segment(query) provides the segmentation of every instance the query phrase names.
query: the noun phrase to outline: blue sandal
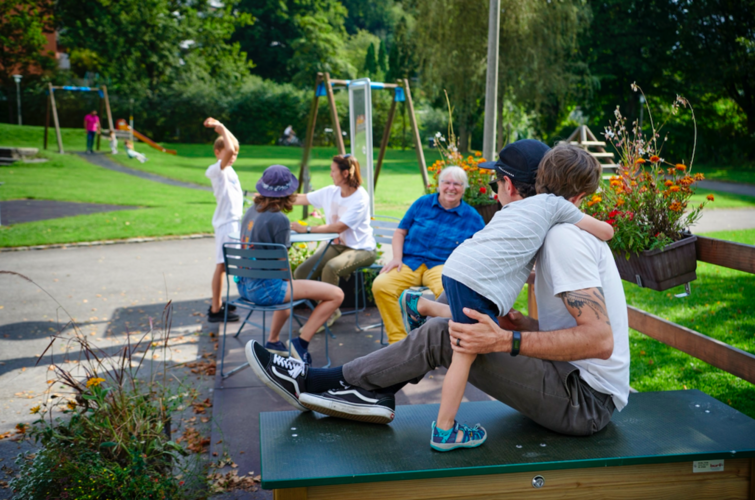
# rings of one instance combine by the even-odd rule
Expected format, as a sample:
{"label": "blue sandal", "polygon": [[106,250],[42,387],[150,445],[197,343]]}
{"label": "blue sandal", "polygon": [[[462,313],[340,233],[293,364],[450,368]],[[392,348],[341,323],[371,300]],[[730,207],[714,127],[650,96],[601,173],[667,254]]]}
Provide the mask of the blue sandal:
{"label": "blue sandal", "polygon": [[[438,451],[450,451],[459,448],[471,448],[478,447],[486,441],[487,435],[485,429],[478,424],[471,428],[455,421],[452,429],[445,431],[437,428],[436,422],[432,422],[432,428],[431,447]],[[456,442],[457,436],[459,431],[464,432],[460,442]]]}

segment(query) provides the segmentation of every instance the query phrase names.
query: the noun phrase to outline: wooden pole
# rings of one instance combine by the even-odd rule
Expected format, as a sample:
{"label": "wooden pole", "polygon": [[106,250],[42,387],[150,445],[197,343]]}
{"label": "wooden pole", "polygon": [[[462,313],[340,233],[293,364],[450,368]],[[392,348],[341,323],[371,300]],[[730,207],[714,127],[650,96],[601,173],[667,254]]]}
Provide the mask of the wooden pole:
{"label": "wooden pole", "polygon": [[336,104],[334,99],[334,95],[331,84],[329,73],[325,72],[324,75],[324,82],[329,105],[334,132],[336,138],[335,142],[340,155],[345,155],[345,150],[343,137],[337,112]]}
{"label": "wooden pole", "polygon": [[[318,73],[316,79],[315,85],[306,134],[302,160],[300,167],[298,192],[307,194],[310,186],[308,166],[309,158],[313,142],[313,138],[318,110],[318,102],[317,89],[322,80],[322,73]],[[306,219],[308,215],[307,205],[304,205],[302,217]]]}
{"label": "wooden pole", "polygon": [[390,108],[383,136],[381,143],[376,167],[374,177],[374,187],[376,187],[378,179],[381,169],[390,135],[392,124],[393,123],[396,109],[395,92],[394,90],[394,100],[393,100]]}
{"label": "wooden pole", "polygon": [[114,124],[111,111],[107,89],[104,84],[102,87],[104,97],[105,105],[109,126],[109,131],[114,131]]}
{"label": "wooden pole", "polygon": [[403,79],[403,84],[406,95],[406,101],[409,108],[409,113],[415,144],[418,162],[423,181],[423,189],[426,189],[429,183],[428,175],[422,145],[421,139],[417,123],[408,79]]}
{"label": "wooden pole", "polygon": [[48,134],[50,115],[50,97],[48,94],[48,98],[46,101],[46,115],[44,135],[44,149],[47,150],[48,140]]}
{"label": "wooden pole", "polygon": [[60,155],[64,153],[61,133],[57,111],[56,103],[54,97],[54,91],[51,83],[48,83],[48,87],[51,101],[51,104],[56,132],[57,141]]}

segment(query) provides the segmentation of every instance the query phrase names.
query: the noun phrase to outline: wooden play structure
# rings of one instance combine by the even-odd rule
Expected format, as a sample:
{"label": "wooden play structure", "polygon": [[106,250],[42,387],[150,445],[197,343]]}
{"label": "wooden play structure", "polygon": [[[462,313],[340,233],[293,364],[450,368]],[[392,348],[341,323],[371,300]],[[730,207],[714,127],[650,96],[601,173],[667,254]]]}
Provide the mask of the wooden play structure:
{"label": "wooden play structure", "polygon": [[[337,150],[342,155],[346,153],[342,132],[337,112],[333,89],[337,87],[348,88],[351,80],[343,80],[331,79],[329,73],[318,73],[315,82],[315,89],[308,121],[303,154],[299,175],[299,192],[306,192],[310,190],[309,161],[317,118],[319,97],[327,97]],[[390,130],[395,116],[396,102],[406,102],[420,171],[424,186],[429,185],[427,170],[408,80],[404,79],[394,83],[385,83],[371,82],[371,89],[384,89],[393,91],[394,97],[388,115],[386,125],[380,145],[377,162],[375,168],[373,188],[376,186],[383,162],[390,134]]]}
{"label": "wooden play structure", "polygon": [[[62,138],[55,99],[55,90],[82,92],[98,92],[100,97],[99,106],[99,115],[102,115],[103,103],[106,110],[109,127],[109,130],[114,130],[114,125],[106,86],[94,87],[56,86],[48,83],[48,94],[44,138],[44,149],[47,149],[49,124],[50,120],[50,111],[52,111],[59,153],[64,153]],[[97,148],[99,149],[100,136],[98,134],[97,139]]]}
{"label": "wooden play structure", "polygon": [[586,125],[581,125],[565,140],[559,142],[575,145],[583,149],[598,160],[602,164],[603,172],[613,174],[618,167],[613,160],[614,153],[606,151],[606,142],[598,140]]}

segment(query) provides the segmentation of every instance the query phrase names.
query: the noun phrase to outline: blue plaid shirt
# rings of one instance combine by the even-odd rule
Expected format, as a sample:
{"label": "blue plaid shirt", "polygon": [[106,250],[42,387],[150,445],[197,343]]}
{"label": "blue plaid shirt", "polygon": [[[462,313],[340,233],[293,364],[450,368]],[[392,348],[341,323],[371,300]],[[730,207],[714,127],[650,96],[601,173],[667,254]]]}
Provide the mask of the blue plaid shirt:
{"label": "blue plaid shirt", "polygon": [[424,263],[429,268],[444,264],[453,251],[462,243],[484,227],[484,221],[475,209],[463,201],[455,208],[447,210],[440,204],[437,193],[423,196],[413,203],[399,224],[399,228],[407,231],[403,249],[403,257],[402,262],[414,271]]}

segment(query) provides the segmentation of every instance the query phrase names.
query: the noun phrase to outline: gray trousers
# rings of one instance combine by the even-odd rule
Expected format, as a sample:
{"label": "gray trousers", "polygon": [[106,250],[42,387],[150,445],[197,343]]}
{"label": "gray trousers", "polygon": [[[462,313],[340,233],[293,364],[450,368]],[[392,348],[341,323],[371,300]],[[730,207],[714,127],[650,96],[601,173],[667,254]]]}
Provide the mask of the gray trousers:
{"label": "gray trousers", "polygon": [[[603,394],[591,388],[579,376],[579,369],[567,362],[548,361],[522,356],[513,357],[506,353],[478,355],[471,367],[468,381],[483,392],[515,409],[539,424],[553,431],[569,435],[590,435],[602,429],[610,420],[615,407],[610,395]],[[426,373],[440,367],[450,367],[453,352],[450,342],[447,319],[433,317],[421,327],[411,332],[407,338],[368,355],[354,360],[343,366],[344,379],[350,384],[369,390],[375,390],[406,382],[418,383]]]}

